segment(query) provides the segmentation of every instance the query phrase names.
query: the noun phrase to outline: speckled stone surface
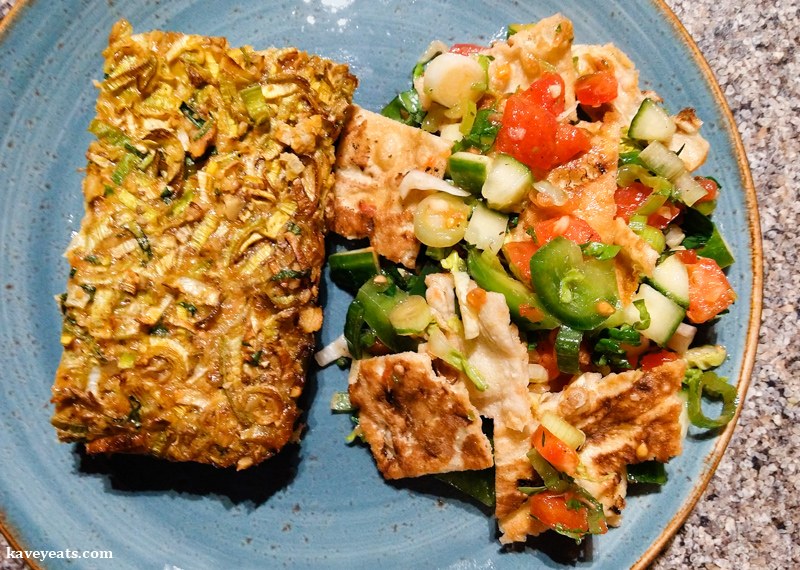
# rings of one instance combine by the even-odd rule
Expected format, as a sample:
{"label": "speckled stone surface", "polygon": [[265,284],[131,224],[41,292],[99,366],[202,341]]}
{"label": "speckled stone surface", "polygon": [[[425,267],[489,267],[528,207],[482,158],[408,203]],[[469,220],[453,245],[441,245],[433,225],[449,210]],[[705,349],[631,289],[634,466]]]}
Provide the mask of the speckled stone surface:
{"label": "speckled stone surface", "polygon": [[[800,273],[795,270],[800,242],[800,90],[800,2],[796,0],[734,0],[667,0],[705,55],[733,111],[749,159],[758,196],[764,242],[764,311],[757,358],[750,390],[730,445],[707,489],[690,516],[651,567],[658,570],[781,569],[800,568],[800,379],[799,310]],[[0,535],[0,570],[18,570],[27,566],[6,558],[6,543]],[[7,12],[14,0],[0,0],[0,19]]]}

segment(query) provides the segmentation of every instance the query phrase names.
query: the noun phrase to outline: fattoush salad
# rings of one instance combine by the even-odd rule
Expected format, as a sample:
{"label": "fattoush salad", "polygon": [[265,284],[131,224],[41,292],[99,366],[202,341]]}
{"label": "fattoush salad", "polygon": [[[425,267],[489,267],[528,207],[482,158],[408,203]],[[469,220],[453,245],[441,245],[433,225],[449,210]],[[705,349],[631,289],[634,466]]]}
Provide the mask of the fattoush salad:
{"label": "fattoush salad", "polygon": [[[412,84],[378,114],[356,107],[346,124],[337,152],[333,194],[326,212],[330,230],[350,239],[369,238],[370,247],[338,252],[328,258],[332,280],[354,293],[341,337],[317,354],[319,364],[350,365],[349,385],[333,397],[332,409],[350,414],[356,427],[348,438],[365,440],[386,480],[434,474],[495,509],[501,543],[519,542],[550,529],[578,540],[620,524],[628,485],[634,482],[665,483],[669,459],[680,454],[689,423],[712,430],[734,418],[738,391],[713,371],[726,359],[725,347],[694,342],[698,326],[721,317],[737,298],[723,271],[735,260],[711,218],[721,187],[711,176],[696,174],[710,151],[693,108],[671,114],[654,91],[641,91],[634,62],[613,45],[574,44],[572,22],[558,14],[533,24],[509,26],[507,39],[488,46],[432,43],[412,71]],[[708,418],[701,405],[704,396],[721,400],[721,415]]]}

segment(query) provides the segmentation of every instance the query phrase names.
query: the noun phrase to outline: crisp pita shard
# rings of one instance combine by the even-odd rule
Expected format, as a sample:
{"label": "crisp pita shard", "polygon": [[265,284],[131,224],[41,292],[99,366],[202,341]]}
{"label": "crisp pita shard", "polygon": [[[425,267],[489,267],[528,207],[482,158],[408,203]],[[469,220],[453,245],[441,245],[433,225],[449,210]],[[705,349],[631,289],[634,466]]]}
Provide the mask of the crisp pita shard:
{"label": "crisp pita shard", "polygon": [[437,376],[428,354],[407,352],[353,362],[349,378],[349,392],[351,401],[359,410],[360,425],[370,446],[378,467],[387,480],[456,471],[487,469],[493,465],[491,444],[480,428],[482,424],[478,412],[469,400],[469,396],[460,377],[452,370]]}
{"label": "crisp pita shard", "polygon": [[663,462],[682,453],[682,424],[683,401],[678,395],[685,372],[685,362],[677,359],[647,371],[635,370],[603,377],[596,373],[586,373],[574,381],[561,392],[542,395],[538,408],[538,414],[551,411],[585,433],[586,441],[579,453],[581,463],[585,466],[588,477],[575,480],[602,504],[609,524],[616,526],[620,524],[627,488],[626,465],[654,459]]}
{"label": "crisp pita shard", "polygon": [[413,215],[418,203],[425,196],[425,192],[411,191],[404,200],[399,193],[399,185],[410,170],[420,170],[440,178],[444,176],[451,149],[451,143],[429,133],[355,106],[352,115],[346,123],[338,145],[332,201],[327,213],[327,222],[331,230],[349,239],[369,238],[371,244],[378,254],[410,268],[414,267],[420,244],[414,235]]}
{"label": "crisp pita shard", "polygon": [[[503,543],[523,541],[528,534],[537,534],[546,528],[530,517],[527,505],[528,496],[518,490],[521,481],[528,485],[535,476],[527,454],[531,447],[530,436],[539,424],[533,419],[528,396],[528,360],[527,347],[521,342],[516,326],[511,323],[509,310],[504,297],[497,293],[487,292],[485,301],[477,311],[478,334],[475,338],[467,340],[451,327],[455,315],[456,299],[453,275],[433,274],[426,277],[427,291],[426,296],[434,318],[446,332],[449,341],[466,356],[470,363],[479,370],[487,385],[486,391],[479,391],[464,377],[471,400],[482,415],[494,419],[494,436],[496,513]],[[477,286],[471,281],[466,288],[473,289]]]}
{"label": "crisp pita shard", "polygon": [[532,25],[524,27],[506,41],[494,43],[485,53],[493,58],[489,67],[490,87],[492,91],[502,93],[512,93],[526,90],[536,79],[553,66],[563,79],[565,84],[565,104],[567,109],[574,108],[576,100],[574,86],[578,76],[572,61],[572,42],[574,34],[572,22],[561,14],[556,14]]}

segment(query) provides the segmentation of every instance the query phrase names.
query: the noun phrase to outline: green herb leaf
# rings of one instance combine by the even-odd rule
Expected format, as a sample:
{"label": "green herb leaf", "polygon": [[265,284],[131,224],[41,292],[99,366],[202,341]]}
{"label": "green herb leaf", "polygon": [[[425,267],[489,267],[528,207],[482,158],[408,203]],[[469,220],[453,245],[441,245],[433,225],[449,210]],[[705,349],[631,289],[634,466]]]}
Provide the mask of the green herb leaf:
{"label": "green herb leaf", "polygon": [[271,277],[269,281],[280,281],[288,279],[300,279],[308,276],[312,273],[310,269],[300,270],[285,269],[280,271],[276,274]]}
{"label": "green herb leaf", "polygon": [[588,242],[581,245],[581,249],[584,255],[595,257],[599,260],[606,260],[614,258],[618,254],[622,246],[606,244],[601,242]]}

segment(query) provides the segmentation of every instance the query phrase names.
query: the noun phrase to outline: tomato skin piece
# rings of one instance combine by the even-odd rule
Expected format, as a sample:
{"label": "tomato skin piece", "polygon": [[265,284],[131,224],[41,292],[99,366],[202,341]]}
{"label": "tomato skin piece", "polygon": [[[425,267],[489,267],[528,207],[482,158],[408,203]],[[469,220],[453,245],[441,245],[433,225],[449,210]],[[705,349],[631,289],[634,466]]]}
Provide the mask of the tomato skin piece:
{"label": "tomato skin piece", "polygon": [[565,111],[565,84],[562,77],[556,73],[545,73],[538,79],[531,84],[529,88],[522,92],[521,96],[529,101],[533,104],[541,107],[556,116],[556,117]]}
{"label": "tomato skin piece", "polygon": [[696,251],[697,250],[689,249],[687,250],[682,250],[676,251],[675,256],[686,265],[697,264],[698,258]]}
{"label": "tomato skin piece", "polygon": [[555,141],[558,124],[554,115],[538,105],[531,104],[528,100],[518,95],[514,95],[507,100],[502,124],[496,139],[496,148],[499,152],[507,154],[531,168],[548,169],[552,166],[552,162],[555,151]]}
{"label": "tomato skin piece", "polygon": [[548,373],[548,381],[552,382],[560,376],[560,372],[557,365],[554,342],[555,337],[555,333],[551,333],[549,337],[544,339],[539,342],[535,350],[538,355],[538,364],[544,367]]}
{"label": "tomato skin piece", "polygon": [[648,217],[647,225],[654,227],[661,230],[665,229],[673,219],[674,220],[682,211],[675,205],[668,201],[655,212]]}
{"label": "tomato skin piece", "polygon": [[618,94],[618,83],[613,73],[609,71],[601,71],[595,73],[583,76],[577,79],[575,86],[576,97],[579,103],[583,105],[595,107],[614,100]]}
{"label": "tomato skin piece", "polygon": [[687,317],[693,323],[697,324],[706,322],[716,316],[722,311],[728,308],[737,298],[725,275],[720,268],[716,261],[708,258],[698,258],[696,263],[686,265],[689,276],[689,294],[690,302]]}
{"label": "tomato skin piece", "polygon": [[640,361],[640,364],[643,371],[648,371],[658,367],[665,363],[674,361],[680,358],[675,353],[663,350],[655,353],[650,353],[643,356]]}
{"label": "tomato skin piece", "polygon": [[482,52],[487,50],[487,47],[475,44],[465,43],[458,44],[454,44],[449,50],[450,53],[453,53],[466,56],[473,54]]}
{"label": "tomato skin piece", "polygon": [[[627,223],[630,218],[645,202],[652,193],[654,191],[647,186],[638,182],[634,182],[626,187],[618,187],[615,193],[615,202],[617,206],[616,217],[622,217]],[[663,230],[673,220],[681,213],[680,209],[667,200],[659,210],[648,216],[647,225]]]}
{"label": "tomato skin piece", "polygon": [[525,278],[526,282],[530,283],[530,259],[539,247],[532,241],[520,241],[518,242],[509,242],[504,246],[506,254],[508,258],[508,262],[514,264],[519,270],[521,275]]}
{"label": "tomato skin piece", "polygon": [[591,143],[586,133],[583,129],[567,123],[560,123],[556,135],[555,152],[554,165],[564,164],[582,152],[585,152],[591,149]]}
{"label": "tomato skin piece", "polygon": [[532,437],[532,443],[537,452],[556,469],[569,475],[574,476],[580,461],[576,451],[554,435],[547,429],[540,425],[534,433]]}
{"label": "tomato skin piece", "polygon": [[616,217],[621,217],[627,222],[632,214],[646,201],[652,191],[652,189],[638,182],[634,182],[626,187],[618,187],[615,193],[615,201],[617,208],[616,213]]}
{"label": "tomato skin piece", "polygon": [[537,243],[537,249],[550,241],[555,237],[560,235],[580,245],[592,241],[602,241],[598,233],[584,220],[578,217],[569,215],[559,217],[533,223],[533,230],[535,234]]}
{"label": "tomato skin piece", "polygon": [[[566,506],[568,501],[579,501],[580,497],[577,493],[569,491],[564,493],[558,493],[550,490],[531,496],[529,502],[531,515],[551,529],[561,528],[584,534],[589,532],[588,517],[588,512],[585,506],[577,509],[571,509]],[[600,524],[603,534],[608,531],[606,524],[604,520]]]}
{"label": "tomato skin piece", "polygon": [[697,200],[695,203],[699,203],[708,202],[716,199],[719,195],[719,186],[714,180],[698,176],[694,178],[702,188],[706,191],[706,195]]}

